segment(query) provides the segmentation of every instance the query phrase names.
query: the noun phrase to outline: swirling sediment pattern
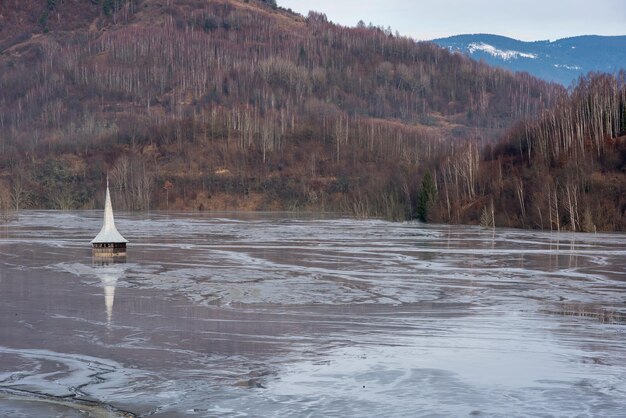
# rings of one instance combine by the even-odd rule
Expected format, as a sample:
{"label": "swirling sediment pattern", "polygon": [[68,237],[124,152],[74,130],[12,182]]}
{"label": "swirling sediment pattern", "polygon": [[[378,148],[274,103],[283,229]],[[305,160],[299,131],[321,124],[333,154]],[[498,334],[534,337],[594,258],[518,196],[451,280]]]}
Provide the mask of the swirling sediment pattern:
{"label": "swirling sediment pattern", "polygon": [[88,242],[101,226],[99,212],[22,212],[18,218],[0,227],[0,415],[48,411],[50,416],[96,416],[102,414],[153,416],[555,416],[563,415],[618,416],[626,407],[626,236],[617,234],[577,234],[427,225],[288,214],[116,214],[117,227],[131,242],[126,262],[110,264],[92,261]]}

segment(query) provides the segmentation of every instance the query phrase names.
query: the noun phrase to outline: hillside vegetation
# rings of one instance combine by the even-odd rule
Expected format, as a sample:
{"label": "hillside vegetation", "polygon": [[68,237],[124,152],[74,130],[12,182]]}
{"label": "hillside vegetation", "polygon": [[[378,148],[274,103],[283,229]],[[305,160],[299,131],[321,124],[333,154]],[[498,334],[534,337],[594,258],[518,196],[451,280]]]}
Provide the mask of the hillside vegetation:
{"label": "hillside vegetation", "polygon": [[[538,118],[517,124],[495,146],[487,145],[479,155],[465,153],[465,159],[458,153],[448,156],[438,164],[439,195],[432,203],[431,220],[450,222],[479,222],[487,226],[494,225],[539,228],[544,229],[594,232],[598,230],[626,231],[626,73],[622,71],[617,77],[596,74],[580,80],[578,87],[552,109],[544,112]],[[468,159],[473,162],[474,181],[463,183],[468,178],[456,177],[449,169],[457,164],[468,164]]]}
{"label": "hillside vegetation", "polygon": [[[570,161],[579,162],[579,153],[560,155],[556,163],[537,150],[549,139],[541,126],[568,117],[585,95],[597,89],[595,78],[582,83],[579,93],[568,95],[562,87],[481,64],[428,43],[419,43],[375,27],[345,28],[328,22],[323,14],[311,13],[306,18],[263,1],[151,0],[10,0],[0,5],[0,205],[16,208],[94,208],[102,205],[102,186],[107,172],[112,180],[115,206],[125,209],[266,209],[347,211],[358,216],[383,216],[393,219],[413,218],[459,222],[478,221],[487,201],[494,200],[495,223],[502,225],[582,228],[586,212],[597,228],[623,229],[623,209],[607,202],[614,210],[611,220],[598,207],[579,203],[574,224],[565,213],[560,170]],[[596,142],[586,122],[574,130],[581,138],[588,163],[579,180],[608,168],[618,185],[623,183],[619,137],[623,135],[623,79],[599,77],[617,93],[617,129],[602,132],[602,152],[590,152]],[[528,178],[539,166],[554,177],[559,221],[546,221],[547,211],[534,209],[534,192]],[[505,185],[513,175],[525,182],[523,216],[518,216],[505,186],[497,190],[490,183],[497,166]],[[583,203],[589,189],[579,186],[577,196]],[[521,140],[520,152],[512,151]]]}

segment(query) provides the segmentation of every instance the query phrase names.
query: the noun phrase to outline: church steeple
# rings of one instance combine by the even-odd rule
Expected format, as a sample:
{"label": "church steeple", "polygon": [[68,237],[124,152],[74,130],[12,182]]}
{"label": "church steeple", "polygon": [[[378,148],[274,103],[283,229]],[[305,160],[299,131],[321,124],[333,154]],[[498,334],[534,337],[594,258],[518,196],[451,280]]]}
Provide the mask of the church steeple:
{"label": "church steeple", "polygon": [[105,199],[104,219],[102,228],[98,235],[91,241],[95,255],[109,255],[113,256],[126,254],[126,244],[128,241],[116,230],[114,219],[110,195],[108,175],[107,177],[107,185]]}

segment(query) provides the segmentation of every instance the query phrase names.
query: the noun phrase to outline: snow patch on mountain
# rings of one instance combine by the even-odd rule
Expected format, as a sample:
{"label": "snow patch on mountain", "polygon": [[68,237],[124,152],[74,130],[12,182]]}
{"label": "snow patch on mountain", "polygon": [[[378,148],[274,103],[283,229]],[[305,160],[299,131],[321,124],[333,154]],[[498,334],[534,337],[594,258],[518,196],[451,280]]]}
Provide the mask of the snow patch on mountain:
{"label": "snow patch on mountain", "polygon": [[574,65],[558,64],[554,64],[554,67],[557,68],[561,68],[569,70],[573,70],[578,71],[584,69],[580,66]]}
{"label": "snow patch on mountain", "polygon": [[490,45],[483,42],[478,43],[471,43],[467,46],[471,54],[477,51],[481,51],[489,54],[495,57],[500,58],[504,60],[508,60],[522,58],[535,59],[539,58],[537,54],[527,53],[511,50],[502,50]]}
{"label": "snow patch on mountain", "polygon": [[469,57],[483,61],[487,64],[515,72],[525,72],[548,81],[557,82],[567,87],[577,82],[579,77],[590,71],[615,74],[622,69],[626,70],[626,36],[597,36],[586,35],[552,41],[544,40],[527,42],[491,34],[467,34],[440,39],[433,41],[438,45],[449,48],[453,53],[459,52]]}

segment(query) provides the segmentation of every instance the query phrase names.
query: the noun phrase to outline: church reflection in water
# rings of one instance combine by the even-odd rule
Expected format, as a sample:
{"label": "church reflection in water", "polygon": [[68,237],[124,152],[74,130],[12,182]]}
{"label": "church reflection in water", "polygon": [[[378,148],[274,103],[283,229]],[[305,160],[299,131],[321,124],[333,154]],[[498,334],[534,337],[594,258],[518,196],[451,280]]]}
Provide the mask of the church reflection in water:
{"label": "church reflection in water", "polygon": [[94,257],[93,261],[94,273],[101,281],[104,290],[104,294],[106,314],[106,327],[110,330],[112,326],[114,299],[117,283],[120,278],[122,278],[128,266],[126,264],[126,259],[117,257],[113,258]]}

